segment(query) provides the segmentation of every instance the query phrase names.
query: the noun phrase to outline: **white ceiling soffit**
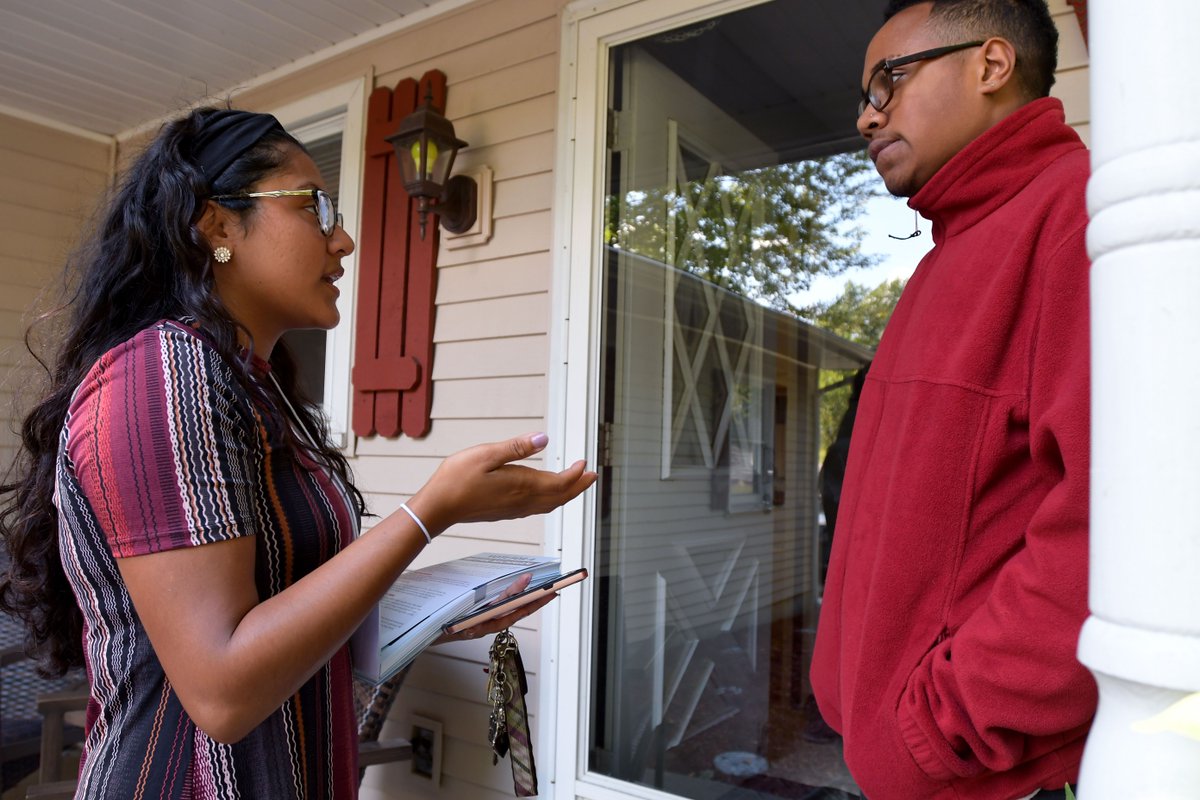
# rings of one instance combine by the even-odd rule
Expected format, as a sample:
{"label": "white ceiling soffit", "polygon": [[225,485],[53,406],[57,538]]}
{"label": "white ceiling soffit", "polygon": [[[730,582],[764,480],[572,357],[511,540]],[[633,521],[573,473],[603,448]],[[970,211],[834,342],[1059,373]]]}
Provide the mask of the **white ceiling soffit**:
{"label": "white ceiling soffit", "polygon": [[115,135],[210,97],[220,99],[264,75],[322,51],[354,45],[460,4],[464,0],[0,0],[0,109],[101,135]]}

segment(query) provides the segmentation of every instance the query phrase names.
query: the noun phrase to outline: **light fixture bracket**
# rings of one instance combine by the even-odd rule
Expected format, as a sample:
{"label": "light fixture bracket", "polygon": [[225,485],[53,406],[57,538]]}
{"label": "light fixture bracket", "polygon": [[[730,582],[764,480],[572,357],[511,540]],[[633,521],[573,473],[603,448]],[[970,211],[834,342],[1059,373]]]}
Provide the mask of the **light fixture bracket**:
{"label": "light fixture bracket", "polygon": [[469,144],[456,137],[452,123],[433,106],[431,91],[427,91],[423,103],[401,121],[395,133],[385,138],[393,146],[405,191],[418,203],[418,223],[421,240],[425,238],[427,214],[432,211],[438,215],[444,228],[452,232],[468,230],[475,221],[478,190],[473,179],[465,176],[450,176],[457,152]]}

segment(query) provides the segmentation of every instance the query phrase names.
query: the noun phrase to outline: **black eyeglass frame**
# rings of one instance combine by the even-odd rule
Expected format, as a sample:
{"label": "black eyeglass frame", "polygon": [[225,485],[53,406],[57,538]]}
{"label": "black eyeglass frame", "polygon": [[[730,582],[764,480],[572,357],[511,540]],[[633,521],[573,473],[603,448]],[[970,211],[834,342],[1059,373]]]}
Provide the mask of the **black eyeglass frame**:
{"label": "black eyeglass frame", "polygon": [[309,196],[313,199],[319,227],[324,236],[331,237],[336,227],[343,227],[343,215],[336,210],[336,206],[331,195],[323,190],[315,189],[283,190],[277,190],[214,196],[211,200],[249,199],[267,197]]}
{"label": "black eyeglass frame", "polygon": [[[883,60],[871,73],[865,90],[860,89],[861,97],[858,109],[858,116],[861,116],[869,105],[877,111],[882,112],[894,97],[894,81],[891,72],[898,67],[925,60],[935,59],[956,52],[985,44],[985,39],[934,48],[895,58]],[[887,76],[886,96],[882,101],[877,103],[878,98],[871,98],[871,90],[877,76],[881,71]]]}

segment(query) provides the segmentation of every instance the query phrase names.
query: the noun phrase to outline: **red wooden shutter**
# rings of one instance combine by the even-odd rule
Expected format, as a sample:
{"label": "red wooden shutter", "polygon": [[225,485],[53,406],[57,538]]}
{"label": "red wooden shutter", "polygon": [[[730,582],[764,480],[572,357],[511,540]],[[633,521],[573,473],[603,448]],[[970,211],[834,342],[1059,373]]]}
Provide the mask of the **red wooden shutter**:
{"label": "red wooden shutter", "polygon": [[359,262],[359,278],[356,319],[355,361],[352,373],[353,395],[352,429],[359,436],[373,435],[423,437],[429,432],[432,395],[433,328],[439,224],[431,214],[424,241],[418,236],[417,205],[404,191],[393,148],[386,139],[429,93],[432,105],[444,114],[447,82],[442,72],[432,69],[418,81],[403,79],[393,91],[381,86],[369,97]]}

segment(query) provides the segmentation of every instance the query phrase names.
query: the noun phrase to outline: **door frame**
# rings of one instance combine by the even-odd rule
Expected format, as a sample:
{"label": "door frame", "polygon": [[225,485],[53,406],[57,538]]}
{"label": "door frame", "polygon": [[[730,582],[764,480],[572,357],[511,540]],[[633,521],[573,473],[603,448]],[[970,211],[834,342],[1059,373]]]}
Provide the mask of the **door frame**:
{"label": "door frame", "polygon": [[[554,219],[547,427],[555,444],[547,465],[560,469],[576,457],[597,465],[601,344],[603,259],[600,244],[605,186],[609,52],[612,47],[656,33],[760,4],[769,0],[574,0],[562,12],[555,174]],[[677,796],[587,771],[592,644],[593,590],[586,582],[582,591],[567,591],[550,607],[539,670],[543,680],[537,708],[538,729],[536,758],[543,774],[543,796],[558,799],[621,800],[632,797],[665,800]],[[566,565],[595,568],[597,494],[593,490],[554,517],[548,537]]]}

